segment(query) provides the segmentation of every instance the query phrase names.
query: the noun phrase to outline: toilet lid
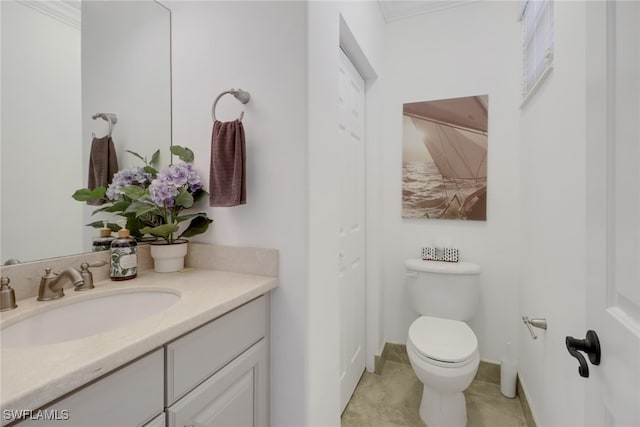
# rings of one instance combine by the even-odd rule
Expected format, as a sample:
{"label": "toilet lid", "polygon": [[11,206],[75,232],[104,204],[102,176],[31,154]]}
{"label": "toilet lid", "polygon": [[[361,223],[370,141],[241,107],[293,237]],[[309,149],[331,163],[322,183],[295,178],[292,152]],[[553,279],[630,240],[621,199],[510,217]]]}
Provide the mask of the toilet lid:
{"label": "toilet lid", "polygon": [[459,321],[426,316],[422,316],[412,323],[409,330],[409,338],[416,350],[428,358],[444,362],[454,363],[463,361],[471,357],[477,349],[478,342],[476,336],[466,323]]}

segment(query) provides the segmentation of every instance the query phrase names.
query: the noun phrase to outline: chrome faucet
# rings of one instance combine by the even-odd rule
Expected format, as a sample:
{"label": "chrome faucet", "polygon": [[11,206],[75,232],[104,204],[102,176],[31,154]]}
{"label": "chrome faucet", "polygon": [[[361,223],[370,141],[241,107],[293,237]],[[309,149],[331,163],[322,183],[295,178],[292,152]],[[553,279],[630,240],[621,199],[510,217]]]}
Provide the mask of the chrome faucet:
{"label": "chrome faucet", "polygon": [[44,277],[42,275],[37,301],[45,301],[58,299],[64,296],[63,288],[65,283],[64,279],[68,279],[76,289],[80,288],[84,285],[85,281],[83,277],[79,271],[73,268],[68,268],[60,273],[52,273],[50,268],[46,268]]}

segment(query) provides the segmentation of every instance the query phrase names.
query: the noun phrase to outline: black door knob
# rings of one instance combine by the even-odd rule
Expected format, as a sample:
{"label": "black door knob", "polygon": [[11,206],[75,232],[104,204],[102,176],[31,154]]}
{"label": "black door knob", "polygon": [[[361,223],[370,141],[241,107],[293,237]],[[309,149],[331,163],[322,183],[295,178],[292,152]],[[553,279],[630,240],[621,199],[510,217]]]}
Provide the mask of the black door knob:
{"label": "black door knob", "polygon": [[601,351],[598,337],[595,331],[588,330],[585,339],[578,339],[568,336],[565,338],[566,346],[570,354],[577,359],[579,363],[579,367],[578,371],[581,377],[589,378],[589,369],[584,356],[579,351],[585,352],[588,356],[590,361],[593,365],[599,365],[601,356]]}

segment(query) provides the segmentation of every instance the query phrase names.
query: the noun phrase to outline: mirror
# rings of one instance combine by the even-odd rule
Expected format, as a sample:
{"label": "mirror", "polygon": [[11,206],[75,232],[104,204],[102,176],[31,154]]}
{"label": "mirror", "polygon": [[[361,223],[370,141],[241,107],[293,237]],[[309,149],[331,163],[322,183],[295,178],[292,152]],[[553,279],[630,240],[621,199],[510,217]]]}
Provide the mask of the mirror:
{"label": "mirror", "polygon": [[75,190],[87,186],[89,156],[93,134],[100,138],[108,132],[108,123],[100,118],[91,118],[98,113],[111,113],[117,116],[112,135],[120,168],[140,165],[125,149],[149,156],[159,148],[164,156],[160,161],[165,164],[168,159],[171,133],[170,11],[158,2],[150,0],[130,2],[98,1],[38,2],[8,0],[0,2],[2,67],[1,142],[0,263],[14,257],[22,262],[87,252],[97,231],[84,225],[99,219],[91,215],[96,206],[87,206],[70,198]]}

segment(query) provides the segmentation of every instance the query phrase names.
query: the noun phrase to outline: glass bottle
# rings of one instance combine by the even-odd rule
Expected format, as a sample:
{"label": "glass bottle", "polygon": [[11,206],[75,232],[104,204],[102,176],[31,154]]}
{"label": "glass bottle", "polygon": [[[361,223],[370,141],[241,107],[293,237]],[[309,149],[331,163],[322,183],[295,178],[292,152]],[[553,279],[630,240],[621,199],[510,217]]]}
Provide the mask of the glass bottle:
{"label": "glass bottle", "polygon": [[137,277],[137,242],[132,237],[131,239],[129,230],[125,229],[118,230],[118,237],[111,242],[111,255],[110,259],[111,269],[111,280],[118,281],[132,279]]}

